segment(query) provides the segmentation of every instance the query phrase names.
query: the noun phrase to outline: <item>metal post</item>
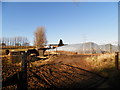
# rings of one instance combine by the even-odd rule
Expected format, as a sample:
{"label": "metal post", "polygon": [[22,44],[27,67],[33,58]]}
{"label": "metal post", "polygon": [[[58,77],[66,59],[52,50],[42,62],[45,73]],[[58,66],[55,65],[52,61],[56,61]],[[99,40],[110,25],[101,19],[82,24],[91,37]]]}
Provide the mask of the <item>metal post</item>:
{"label": "metal post", "polygon": [[115,67],[118,71],[119,67],[119,53],[117,52],[115,52]]}

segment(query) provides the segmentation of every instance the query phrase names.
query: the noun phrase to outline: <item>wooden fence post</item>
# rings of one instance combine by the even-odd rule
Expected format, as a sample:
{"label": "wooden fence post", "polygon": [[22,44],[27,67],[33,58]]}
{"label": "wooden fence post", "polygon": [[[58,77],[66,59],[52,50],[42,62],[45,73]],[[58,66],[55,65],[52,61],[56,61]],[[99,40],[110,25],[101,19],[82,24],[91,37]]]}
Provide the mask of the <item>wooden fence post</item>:
{"label": "wooden fence post", "polygon": [[21,72],[19,76],[20,76],[19,83],[19,84],[18,87],[19,85],[18,90],[27,90],[27,85],[28,87],[27,82],[27,53],[25,52],[26,53],[22,53],[22,59]]}
{"label": "wooden fence post", "polygon": [[115,52],[115,67],[118,71],[119,67],[119,52]]}

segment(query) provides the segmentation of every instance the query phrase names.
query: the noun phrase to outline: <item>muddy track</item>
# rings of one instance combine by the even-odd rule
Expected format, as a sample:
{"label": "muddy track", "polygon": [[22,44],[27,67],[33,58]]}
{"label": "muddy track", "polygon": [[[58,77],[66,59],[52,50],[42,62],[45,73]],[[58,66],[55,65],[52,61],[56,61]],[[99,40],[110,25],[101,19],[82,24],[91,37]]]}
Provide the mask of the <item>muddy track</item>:
{"label": "muddy track", "polygon": [[[43,80],[45,84],[49,85],[49,87],[54,88],[52,87],[57,88],[67,88],[65,87],[70,88],[87,88],[96,87],[103,83],[104,81],[105,83],[106,78],[103,77],[98,74],[95,73],[84,69],[80,68],[65,64],[61,63],[56,63],[52,64],[48,64],[42,65],[38,67],[33,67],[28,70],[33,73],[35,78],[39,79],[37,80],[41,79]],[[41,78],[38,78],[39,77]]]}
{"label": "muddy track", "polygon": [[[100,75],[85,69],[78,67],[73,66],[68,64],[65,64],[60,62],[60,63],[45,64],[40,66],[38,66],[28,67],[27,74],[28,85],[28,89],[32,89],[35,88],[39,89],[44,88],[92,88],[96,87],[95,88],[102,84],[102,83],[106,81],[106,78],[105,78]],[[18,82],[18,75],[21,76],[21,72],[18,72],[16,73],[10,77],[6,79],[7,80],[3,82],[3,86],[6,87],[7,85],[11,85],[15,84],[15,86]]]}

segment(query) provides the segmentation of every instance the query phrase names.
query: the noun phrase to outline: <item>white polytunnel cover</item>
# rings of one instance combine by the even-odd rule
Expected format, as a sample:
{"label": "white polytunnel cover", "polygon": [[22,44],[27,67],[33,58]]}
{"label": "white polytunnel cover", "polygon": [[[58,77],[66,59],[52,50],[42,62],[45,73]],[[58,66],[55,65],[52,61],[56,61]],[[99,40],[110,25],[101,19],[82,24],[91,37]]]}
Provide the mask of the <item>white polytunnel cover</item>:
{"label": "white polytunnel cover", "polygon": [[99,46],[102,51],[109,52],[117,52],[118,50],[118,46],[116,45],[109,44],[105,44],[103,45],[99,45]]}
{"label": "white polytunnel cover", "polygon": [[93,53],[91,54],[97,53],[101,53],[101,51],[100,47],[96,44],[92,42],[88,42],[86,43],[74,44],[62,46],[60,47],[55,48],[57,49],[51,49],[48,51],[57,51],[55,50],[60,51],[69,51],[71,52],[84,53],[82,54],[87,53],[85,54],[89,53]]}

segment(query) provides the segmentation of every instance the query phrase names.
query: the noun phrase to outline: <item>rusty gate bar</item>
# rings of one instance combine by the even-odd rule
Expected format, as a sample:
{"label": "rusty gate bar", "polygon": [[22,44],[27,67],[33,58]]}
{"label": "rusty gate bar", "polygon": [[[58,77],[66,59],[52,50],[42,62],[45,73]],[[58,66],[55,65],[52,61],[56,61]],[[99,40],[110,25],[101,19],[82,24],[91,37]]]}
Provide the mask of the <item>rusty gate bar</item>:
{"label": "rusty gate bar", "polygon": [[115,52],[115,67],[118,71],[119,67],[119,52]]}

